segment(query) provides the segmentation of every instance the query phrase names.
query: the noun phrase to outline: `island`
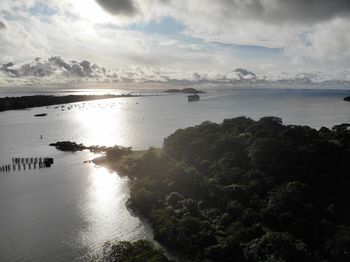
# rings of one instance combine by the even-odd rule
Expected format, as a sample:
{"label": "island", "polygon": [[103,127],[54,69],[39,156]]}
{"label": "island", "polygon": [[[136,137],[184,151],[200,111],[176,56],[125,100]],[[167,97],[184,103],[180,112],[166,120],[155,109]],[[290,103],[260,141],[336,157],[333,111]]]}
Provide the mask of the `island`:
{"label": "island", "polygon": [[341,124],[330,129],[323,127],[319,131],[306,126],[283,125],[282,120],[276,117],[265,117],[257,121],[244,117],[224,120],[221,124],[205,122],[197,126],[178,130],[165,139],[162,149],[151,148],[137,157],[123,156],[115,160],[112,158],[98,163],[123,171],[132,181],[130,198],[128,202],[128,207],[149,221],[154,232],[155,239],[169,250],[175,253],[181,261],[350,261],[350,212],[348,205],[350,198],[350,178],[348,170],[348,164],[350,160],[350,124]]}
{"label": "island", "polygon": [[106,94],[108,95],[71,95],[63,96],[41,95],[30,96],[14,97],[8,97],[0,98],[0,111],[24,109],[36,107],[48,106],[53,105],[63,104],[88,101],[106,99],[112,98],[129,97],[134,97],[139,95],[126,94],[118,95]]}
{"label": "island", "polygon": [[350,96],[348,96],[344,98],[344,101],[346,101],[350,102]]}
{"label": "island", "polygon": [[178,93],[185,94],[202,93],[206,93],[204,91],[193,89],[195,88],[185,88],[183,89],[169,89],[164,91],[164,93],[171,93],[180,94]]}

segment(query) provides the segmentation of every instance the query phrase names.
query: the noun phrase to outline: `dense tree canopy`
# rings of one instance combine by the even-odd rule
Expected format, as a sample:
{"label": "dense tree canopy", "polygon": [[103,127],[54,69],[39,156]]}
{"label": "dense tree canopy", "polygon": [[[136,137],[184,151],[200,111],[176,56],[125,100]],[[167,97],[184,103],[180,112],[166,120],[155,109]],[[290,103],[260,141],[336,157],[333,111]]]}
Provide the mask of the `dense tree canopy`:
{"label": "dense tree canopy", "polygon": [[115,243],[108,242],[104,244],[103,251],[103,261],[114,262],[170,262],[163,253],[163,252],[156,248],[154,246],[151,242],[144,240],[139,240],[132,243],[131,242],[123,241]]}
{"label": "dense tree canopy", "polygon": [[274,117],[265,117],[257,121],[242,117],[224,120],[222,124],[205,122],[197,126],[179,130],[165,139],[162,154],[151,148],[142,158],[128,161],[128,175],[134,178],[129,205],[150,220],[156,239],[170,249],[176,251],[182,261],[350,261],[350,181],[349,165],[350,161],[350,125],[343,124],[330,129],[322,127],[319,131],[305,126],[283,125],[281,119]]}

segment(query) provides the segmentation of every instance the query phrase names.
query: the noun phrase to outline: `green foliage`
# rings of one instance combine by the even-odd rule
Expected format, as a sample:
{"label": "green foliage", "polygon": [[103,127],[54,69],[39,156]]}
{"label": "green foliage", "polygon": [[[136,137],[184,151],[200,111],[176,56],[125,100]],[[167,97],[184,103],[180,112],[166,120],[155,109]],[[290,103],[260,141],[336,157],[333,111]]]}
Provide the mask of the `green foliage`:
{"label": "green foliage", "polygon": [[131,190],[130,207],[138,211],[150,221],[156,239],[170,249],[176,251],[182,261],[350,261],[350,210],[348,206],[350,199],[350,180],[348,164],[350,160],[350,135],[349,124],[338,125],[332,129],[322,128],[318,131],[309,127],[299,126],[284,126],[280,118],[266,117],[256,121],[243,117],[224,120],[222,124],[205,122],[199,126],[178,130],[164,140],[163,153],[150,149],[141,159],[131,160],[128,164],[128,175],[135,180]]}
{"label": "green foliage", "polygon": [[123,156],[131,153],[131,147],[125,148],[126,147],[115,146],[114,147],[110,147],[106,149],[106,154],[108,161],[117,160]]}
{"label": "green foliage", "polygon": [[263,236],[261,238],[255,239],[248,243],[244,251],[244,255],[248,261],[267,261],[271,262],[290,261],[301,261],[305,262],[313,260],[307,248],[306,244],[299,240],[296,240],[293,236],[288,233],[282,232],[270,232],[272,233],[267,233]]}
{"label": "green foliage", "polygon": [[142,213],[147,214],[153,207],[157,205],[157,199],[155,193],[149,190],[144,187],[141,187],[140,189],[134,192],[132,192],[131,198],[133,202],[132,202],[134,207]]}

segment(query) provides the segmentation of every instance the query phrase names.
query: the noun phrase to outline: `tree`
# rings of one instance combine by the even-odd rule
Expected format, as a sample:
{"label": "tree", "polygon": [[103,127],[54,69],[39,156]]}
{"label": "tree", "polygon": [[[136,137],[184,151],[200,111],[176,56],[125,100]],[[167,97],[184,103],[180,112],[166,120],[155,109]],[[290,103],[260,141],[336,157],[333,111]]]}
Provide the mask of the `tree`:
{"label": "tree", "polygon": [[108,242],[104,244],[103,251],[103,261],[114,262],[170,262],[161,250],[154,247],[152,243],[146,240],[139,240],[133,243],[129,242],[123,241],[115,243]]}

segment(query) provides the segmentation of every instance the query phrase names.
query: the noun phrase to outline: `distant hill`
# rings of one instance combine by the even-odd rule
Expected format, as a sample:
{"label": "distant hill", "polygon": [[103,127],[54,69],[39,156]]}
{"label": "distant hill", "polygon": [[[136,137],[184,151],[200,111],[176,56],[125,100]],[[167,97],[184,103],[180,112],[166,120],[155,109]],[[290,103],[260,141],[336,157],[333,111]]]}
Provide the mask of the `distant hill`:
{"label": "distant hill", "polygon": [[166,93],[180,93],[185,94],[200,93],[206,93],[200,90],[197,90],[193,88],[185,88],[183,89],[170,89],[163,91]]}

